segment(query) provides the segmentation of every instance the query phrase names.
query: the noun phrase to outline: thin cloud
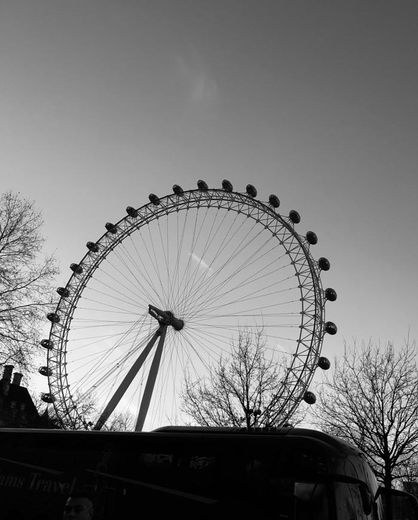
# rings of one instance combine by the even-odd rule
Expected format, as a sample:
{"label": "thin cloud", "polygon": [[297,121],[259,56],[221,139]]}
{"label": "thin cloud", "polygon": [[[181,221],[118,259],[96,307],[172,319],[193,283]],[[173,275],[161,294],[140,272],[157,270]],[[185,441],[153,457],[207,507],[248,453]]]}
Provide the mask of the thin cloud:
{"label": "thin cloud", "polygon": [[219,97],[219,87],[215,77],[211,74],[209,69],[203,62],[195,52],[192,57],[176,56],[176,64],[177,72],[181,79],[186,97],[186,102],[192,107],[197,107],[211,109],[217,104]]}
{"label": "thin cloud", "polygon": [[203,261],[204,260],[194,253],[190,253],[191,258],[199,265],[199,268],[201,268],[210,272],[212,271],[212,269],[208,264]]}

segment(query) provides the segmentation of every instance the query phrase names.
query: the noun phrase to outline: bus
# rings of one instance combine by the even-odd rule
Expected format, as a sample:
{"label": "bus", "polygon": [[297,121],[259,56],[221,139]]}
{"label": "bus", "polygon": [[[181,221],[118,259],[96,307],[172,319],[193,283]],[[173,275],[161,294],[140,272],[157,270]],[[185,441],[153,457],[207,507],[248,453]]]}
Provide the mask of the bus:
{"label": "bus", "polygon": [[250,431],[224,428],[165,427],[151,432],[119,432],[18,429],[0,429],[0,519],[5,520],[55,520],[63,518],[64,506],[69,496],[87,496],[93,503],[95,520],[115,520],[150,515],[154,519],[174,518],[204,520],[274,518],[280,520],[388,520],[418,520],[418,504],[412,496],[399,491],[385,492],[379,486],[371,469],[360,451],[344,442],[318,431],[296,428],[266,429]]}

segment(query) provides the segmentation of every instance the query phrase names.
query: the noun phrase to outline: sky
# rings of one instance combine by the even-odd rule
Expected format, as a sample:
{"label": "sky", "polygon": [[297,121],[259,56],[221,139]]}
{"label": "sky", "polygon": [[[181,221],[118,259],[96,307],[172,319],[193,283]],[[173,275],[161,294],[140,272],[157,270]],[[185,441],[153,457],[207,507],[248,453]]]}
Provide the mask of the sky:
{"label": "sky", "polygon": [[302,218],[298,232],[315,231],[320,241],[312,250],[314,257],[326,256],[331,262],[331,270],[323,274],[323,285],[337,290],[338,300],[327,305],[326,317],[338,325],[338,335],[325,337],[322,353],[332,360],[342,354],[345,342],[392,341],[400,348],[407,336],[417,337],[418,181],[418,4],[414,1],[376,1],[188,0],[0,0],[0,191],[13,190],[34,201],[44,216],[45,250],[55,255],[62,269],[56,284],[64,286],[70,275],[69,265],[85,255],[85,243],[103,235],[105,222],[122,219],[127,205],[138,207],[148,202],[148,193],[171,194],[173,183],[192,190],[199,178],[219,189],[224,178],[230,180],[235,190],[243,192],[248,182],[256,186],[259,200],[267,200],[272,192],[281,199],[280,213],[298,210]]}

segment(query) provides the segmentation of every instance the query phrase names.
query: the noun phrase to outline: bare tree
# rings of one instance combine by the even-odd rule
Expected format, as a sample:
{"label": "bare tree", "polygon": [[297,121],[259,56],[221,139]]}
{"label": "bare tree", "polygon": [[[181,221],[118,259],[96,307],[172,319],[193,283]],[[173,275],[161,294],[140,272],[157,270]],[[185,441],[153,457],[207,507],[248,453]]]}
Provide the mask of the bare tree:
{"label": "bare tree", "polygon": [[[62,415],[58,417],[55,411],[51,409],[51,405],[44,406],[46,404],[35,396],[34,401],[40,415],[47,417],[53,426],[61,429],[82,430],[90,430],[94,428],[98,414],[98,399],[96,395],[92,394],[83,394],[76,390],[73,396],[73,404],[74,402],[78,414],[73,414],[71,419]],[[129,412],[114,413],[101,429],[105,431],[132,431],[135,425],[134,416]]]}
{"label": "bare tree", "polygon": [[238,341],[232,345],[232,357],[227,363],[222,357],[217,365],[213,367],[208,380],[202,380],[192,381],[190,377],[186,376],[185,387],[182,398],[182,410],[197,424],[201,426],[227,426],[252,428],[277,425],[280,421],[280,415],[273,424],[270,417],[276,416],[277,391],[283,379],[281,369],[272,359],[266,359],[264,348],[265,344],[260,330],[254,333],[246,330],[239,333]]}
{"label": "bare tree", "polygon": [[57,271],[55,260],[52,256],[41,257],[44,240],[40,232],[43,223],[40,212],[35,209],[33,202],[24,199],[17,194],[8,192],[0,196],[0,365],[11,363],[18,366],[20,371],[27,373],[30,369],[34,355],[39,349],[39,336],[38,329],[51,303],[51,282]]}
{"label": "bare tree", "polygon": [[133,415],[128,412],[124,412],[126,413],[121,412],[113,415],[110,420],[109,424],[105,424],[102,429],[108,431],[133,431],[135,424],[135,419]]}
{"label": "bare tree", "polygon": [[343,358],[335,363],[335,367],[331,380],[325,383],[320,393],[317,405],[313,410],[318,426],[325,431],[345,439],[359,447],[365,454],[379,478],[389,489],[394,479],[407,477],[418,449],[418,375],[416,363],[416,345],[407,341],[398,353],[389,342],[383,347],[370,343],[358,349],[355,344],[351,349],[346,348]]}
{"label": "bare tree", "polygon": [[60,425],[55,413],[51,408],[51,405],[47,405],[41,398],[37,393],[31,393],[31,399],[37,410],[39,417],[37,421],[30,425],[31,428],[55,429],[59,429]]}

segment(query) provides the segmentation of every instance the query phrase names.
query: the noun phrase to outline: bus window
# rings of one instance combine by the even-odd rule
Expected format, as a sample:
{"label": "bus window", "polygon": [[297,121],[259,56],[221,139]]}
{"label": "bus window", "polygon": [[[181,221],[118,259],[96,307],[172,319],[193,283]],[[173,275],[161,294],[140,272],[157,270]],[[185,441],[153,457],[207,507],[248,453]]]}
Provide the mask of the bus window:
{"label": "bus window", "polygon": [[216,458],[212,455],[203,452],[189,451],[182,449],[176,452],[156,453],[138,453],[138,463],[135,467],[135,478],[147,483],[155,489],[161,489],[161,493],[176,493],[185,497],[189,495],[190,499],[199,502],[214,503],[219,479],[216,473],[217,469]]}
{"label": "bus window", "polygon": [[361,485],[353,483],[335,482],[335,492],[337,512],[337,516],[338,520],[359,520],[368,519],[367,515],[371,513],[371,509],[365,508],[364,494],[361,489]]}
{"label": "bus window", "polygon": [[330,494],[330,487],[322,483],[315,483],[295,482],[295,520],[315,520],[319,518],[324,520],[328,520],[330,518],[330,509],[331,505],[329,500]]}

